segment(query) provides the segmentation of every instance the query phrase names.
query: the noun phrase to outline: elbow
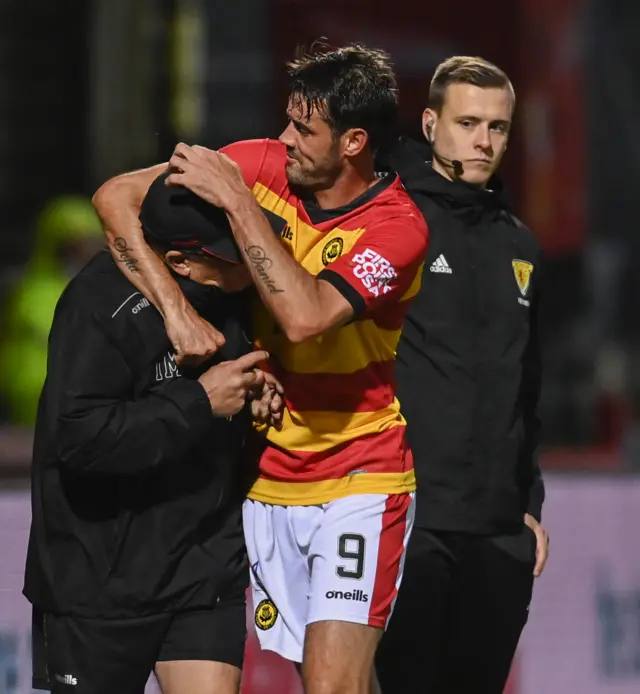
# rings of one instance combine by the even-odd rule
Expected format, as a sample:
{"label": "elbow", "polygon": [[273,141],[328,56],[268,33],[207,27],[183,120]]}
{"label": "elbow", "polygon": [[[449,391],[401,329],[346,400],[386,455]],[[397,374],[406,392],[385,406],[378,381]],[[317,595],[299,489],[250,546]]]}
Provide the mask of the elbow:
{"label": "elbow", "polygon": [[117,176],[103,183],[94,194],[91,201],[98,214],[104,211],[105,207],[116,202],[120,201],[126,189],[126,184],[123,176]]}
{"label": "elbow", "polygon": [[113,241],[114,234],[111,228],[110,222],[114,210],[128,204],[129,199],[126,182],[122,181],[120,177],[116,177],[105,182],[93,195],[91,201],[94,208],[102,223],[104,233],[109,241]]}
{"label": "elbow", "polygon": [[290,343],[297,344],[301,343],[319,336],[325,331],[325,327],[317,322],[307,321],[292,321],[287,325],[283,325],[282,327],[287,339]]}
{"label": "elbow", "polygon": [[337,311],[329,307],[319,308],[315,310],[307,311],[302,315],[293,315],[282,321],[281,326],[289,342],[296,344],[319,337],[333,328],[344,325],[353,319],[354,313],[349,304]]}

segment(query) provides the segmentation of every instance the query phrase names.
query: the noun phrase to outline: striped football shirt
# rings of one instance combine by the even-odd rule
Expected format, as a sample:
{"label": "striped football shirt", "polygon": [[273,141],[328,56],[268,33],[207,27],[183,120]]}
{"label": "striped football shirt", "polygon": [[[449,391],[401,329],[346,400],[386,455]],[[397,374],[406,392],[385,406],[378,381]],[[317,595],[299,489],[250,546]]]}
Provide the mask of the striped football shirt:
{"label": "striped football shirt", "polygon": [[296,344],[290,343],[266,308],[258,308],[254,322],[256,345],[271,354],[269,368],[284,386],[286,405],[282,430],[267,429],[267,445],[260,458],[260,474],[248,496],[254,500],[283,505],[312,505],[353,494],[372,493],[398,494],[415,490],[412,455],[405,442],[405,422],[395,395],[394,372],[395,353],[408,304],[418,291],[429,236],[426,223],[394,173],[390,173],[349,205],[335,210],[324,210],[290,190],[285,174],[286,152],[283,144],[268,139],[235,143],[221,150],[240,165],[245,181],[264,210],[282,219],[281,239],[297,262],[313,275],[330,283],[352,304],[355,317],[348,324],[331,329],[319,337]]}

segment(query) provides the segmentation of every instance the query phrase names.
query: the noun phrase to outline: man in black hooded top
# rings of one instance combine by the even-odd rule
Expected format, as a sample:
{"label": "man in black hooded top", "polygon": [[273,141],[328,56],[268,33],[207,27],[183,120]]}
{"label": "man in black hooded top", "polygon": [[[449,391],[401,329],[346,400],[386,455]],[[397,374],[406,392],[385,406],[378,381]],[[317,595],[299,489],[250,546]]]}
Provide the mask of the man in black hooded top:
{"label": "man in black hooded top", "polygon": [[252,283],[223,212],[205,204],[185,188],[165,186],[164,175],[155,181],[142,205],[140,219],[149,243],[169,266],[191,304],[223,333],[227,342],[210,363],[193,368],[177,366],[162,316],[132,285],[106,250],[98,254],[70,283],[58,303],[49,340],[48,372],[38,411],[32,472],[32,520],[24,593],[33,605],[33,651],[34,687],[76,694],[141,694],[153,669],[164,694],[238,694],[245,643],[245,593],[250,581],[240,513],[248,474],[244,443],[251,428],[251,418],[269,401],[275,418],[281,416],[268,377],[258,367],[268,354],[252,350],[246,288]]}
{"label": "man in black hooded top", "polygon": [[495,173],[505,150],[516,99],[510,80],[499,68],[479,58],[453,57],[437,67],[422,122],[427,144],[401,140],[392,151],[388,160],[423,213],[430,229],[430,246],[420,290],[408,312],[398,350],[396,371],[398,395],[408,426],[418,485],[416,520],[407,555],[404,577],[387,635],[381,641],[376,664],[383,693],[424,692],[431,694],[501,694],[528,612],[534,577],[542,573],[548,550],[548,536],[540,523],[544,489],[537,459],[539,428],[537,410],[541,379],[538,321],[541,269],[540,248],[530,231],[511,213]]}

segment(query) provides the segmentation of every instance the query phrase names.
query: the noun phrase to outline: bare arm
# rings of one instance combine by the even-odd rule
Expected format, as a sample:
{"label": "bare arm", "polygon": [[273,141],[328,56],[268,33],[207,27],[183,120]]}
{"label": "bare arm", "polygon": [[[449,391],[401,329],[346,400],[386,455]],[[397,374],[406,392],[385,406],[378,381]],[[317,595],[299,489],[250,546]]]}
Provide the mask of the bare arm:
{"label": "bare arm", "polygon": [[291,342],[298,342],[320,335],[333,326],[343,324],[353,317],[354,310],[350,302],[331,284],[312,275],[303,268],[289,255],[245,183],[239,166],[226,156],[201,147],[178,144],[170,163],[173,173],[166,179],[170,184],[184,185],[202,198],[226,211],[236,240],[262,299]]}
{"label": "bare arm", "polygon": [[93,196],[92,202],[101,220],[111,253],[123,272],[136,288],[148,297],[165,317],[171,310],[172,304],[179,304],[179,289],[164,264],[145,242],[138,217],[142,202],[152,182],[167,169],[167,164],[161,164],[149,168],[117,176],[104,183]]}
{"label": "bare arm", "polygon": [[334,326],[343,324],[352,318],[354,313],[352,305],[337,289],[327,282],[313,276],[293,259],[275,234],[254,197],[250,194],[239,199],[237,204],[227,211],[232,229],[263,302],[271,311],[290,341],[299,342],[319,335]]}
{"label": "bare arm", "polygon": [[142,202],[152,182],[167,169],[167,164],[160,164],[152,167],[114,177],[101,186],[94,195],[92,202],[102,222],[112,256],[131,283],[149,299],[164,317],[168,334],[176,350],[176,356],[181,361],[187,357],[205,358],[212,355],[224,342],[224,338],[208,323],[202,319],[188,302],[162,261],[145,242],[138,217]]}
{"label": "bare arm", "polygon": [[176,148],[170,162],[171,171],[167,183],[184,186],[206,201],[225,210],[231,224],[233,232],[264,302],[271,311],[290,341],[299,342],[321,334],[332,327],[343,324],[355,316],[363,316],[383,305],[397,303],[413,284],[419,285],[419,269],[428,246],[428,227],[415,206],[408,205],[373,222],[353,246],[316,277],[305,270],[289,255],[248,187],[238,164],[223,153],[181,143]]}

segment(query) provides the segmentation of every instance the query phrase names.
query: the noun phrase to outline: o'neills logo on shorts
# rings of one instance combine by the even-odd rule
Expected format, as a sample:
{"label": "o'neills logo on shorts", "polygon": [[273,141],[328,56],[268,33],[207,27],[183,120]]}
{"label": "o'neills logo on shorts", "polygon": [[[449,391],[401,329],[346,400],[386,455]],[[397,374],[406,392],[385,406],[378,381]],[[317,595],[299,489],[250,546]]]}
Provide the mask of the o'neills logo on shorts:
{"label": "o'neills logo on shorts", "polygon": [[346,592],[340,591],[335,591],[331,590],[326,593],[326,598],[331,599],[336,599],[353,601],[357,601],[365,603],[369,602],[369,596],[363,591],[358,589],[353,591]]}
{"label": "o'neills logo on shorts", "polygon": [[54,674],[54,679],[60,683],[65,685],[76,686],[78,682],[76,677],[72,675],[68,674],[62,675],[58,674]]}

